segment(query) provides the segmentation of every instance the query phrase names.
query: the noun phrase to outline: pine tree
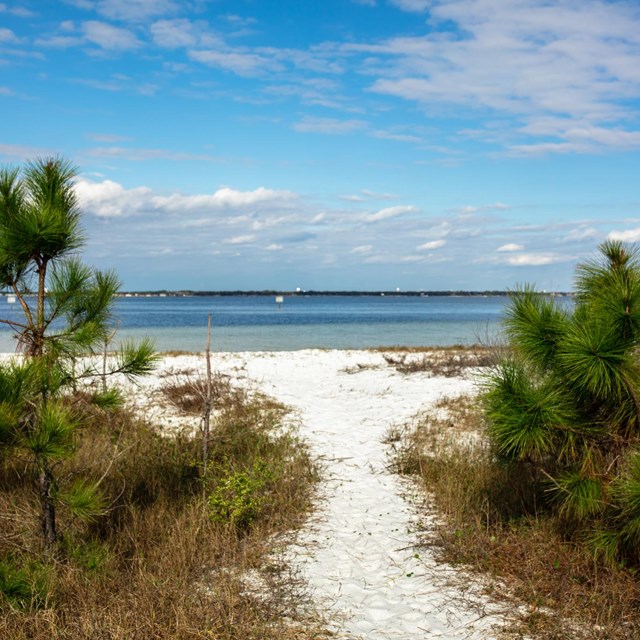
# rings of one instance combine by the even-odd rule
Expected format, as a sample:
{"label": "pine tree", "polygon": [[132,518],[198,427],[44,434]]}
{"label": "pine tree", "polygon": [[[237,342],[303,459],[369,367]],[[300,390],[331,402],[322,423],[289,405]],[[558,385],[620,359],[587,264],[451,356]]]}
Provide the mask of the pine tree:
{"label": "pine tree", "polygon": [[[0,365],[0,446],[27,456],[32,465],[40,499],[42,536],[48,546],[57,541],[56,504],[63,501],[79,516],[91,517],[103,507],[98,488],[90,483],[77,482],[67,489],[58,486],[54,468],[60,460],[73,455],[75,434],[80,424],[65,397],[81,383],[90,381],[101,374],[94,356],[101,351],[113,330],[113,301],[120,284],[114,273],[95,270],[83,264],[76,253],[83,243],[80,221],[81,215],[74,186],[77,169],[62,158],[43,158],[27,164],[23,170],[0,168],[0,286],[16,296],[22,311],[21,317],[0,319],[13,330],[24,359]],[[121,348],[109,372],[134,378],[150,371],[155,358],[151,344],[145,340],[140,345],[127,344]],[[104,407],[116,406],[119,397],[113,389],[93,393],[93,401]]]}
{"label": "pine tree", "polygon": [[513,294],[505,323],[511,354],[500,363],[488,381],[485,404],[489,433],[500,459],[511,464],[532,466],[554,512],[569,526],[586,536],[595,552],[610,561],[622,558],[636,562],[640,559],[640,369],[638,361],[640,342],[640,264],[636,250],[619,242],[609,241],[600,246],[601,257],[577,266],[575,304],[571,308],[526,286]]}

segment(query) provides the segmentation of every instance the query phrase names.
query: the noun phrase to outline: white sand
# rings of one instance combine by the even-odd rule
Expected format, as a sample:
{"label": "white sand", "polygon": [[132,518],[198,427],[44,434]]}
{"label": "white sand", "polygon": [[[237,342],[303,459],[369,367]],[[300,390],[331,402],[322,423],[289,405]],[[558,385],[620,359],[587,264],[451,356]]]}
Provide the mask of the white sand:
{"label": "white sand", "polygon": [[[428,550],[416,548],[418,511],[413,500],[402,497],[410,486],[388,470],[388,447],[382,441],[391,425],[402,423],[443,396],[473,392],[473,380],[461,378],[430,378],[425,374],[401,375],[386,364],[381,354],[372,352],[310,350],[293,352],[214,354],[214,370],[229,373],[297,409],[302,437],[309,442],[313,453],[324,462],[323,498],[315,516],[286,554],[310,585],[316,603],[329,614],[337,638],[363,638],[367,640],[434,638],[494,638],[491,627],[501,622],[497,614],[479,613],[483,608],[496,610],[480,596],[478,586],[468,582],[466,591],[452,583],[468,580],[451,568],[437,563]],[[178,356],[164,358],[160,372],[190,369],[204,370],[203,356]],[[161,374],[144,380],[137,396],[141,398],[163,381]],[[352,374],[345,371],[359,365],[374,365]],[[147,405],[149,417],[161,410]]]}

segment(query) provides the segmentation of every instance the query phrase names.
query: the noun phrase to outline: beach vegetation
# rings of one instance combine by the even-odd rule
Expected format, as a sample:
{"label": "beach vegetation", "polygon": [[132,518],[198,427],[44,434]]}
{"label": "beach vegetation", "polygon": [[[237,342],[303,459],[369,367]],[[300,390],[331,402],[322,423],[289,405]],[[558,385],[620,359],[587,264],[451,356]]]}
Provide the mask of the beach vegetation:
{"label": "beach vegetation", "polygon": [[[84,241],[80,223],[81,214],[73,184],[78,171],[63,158],[42,158],[26,164],[22,169],[0,169],[0,286],[13,294],[19,303],[21,316],[0,319],[14,331],[23,359],[0,365],[0,441],[3,447],[29,464],[38,493],[41,508],[40,527],[44,543],[50,547],[58,541],[56,509],[62,503],[79,518],[91,519],[105,508],[98,486],[88,479],[77,478],[65,489],[54,471],[60,461],[74,454],[76,433],[82,424],[68,395],[81,385],[88,385],[107,373],[86,357],[100,353],[113,330],[112,306],[120,283],[114,273],[96,270],[84,265],[77,254]],[[133,378],[149,373],[153,366],[154,357],[151,343],[145,341],[138,345],[127,345],[121,348],[108,373]],[[102,391],[94,390],[92,397],[96,404],[104,408],[118,404],[117,394],[103,385]],[[77,359],[85,356],[81,370],[76,369]]]}
{"label": "beach vegetation", "polygon": [[[429,494],[429,502],[437,512],[437,518],[429,518],[429,527],[422,532],[422,542],[440,561],[465,568],[458,576],[462,593],[469,585],[469,571],[477,577],[476,581],[494,607],[507,613],[501,637],[552,640],[567,638],[578,640],[626,640],[634,637],[640,625],[640,583],[635,567],[618,563],[610,564],[597,560],[581,535],[574,529],[567,529],[564,515],[549,508],[547,495],[541,487],[532,466],[497,464],[492,444],[486,434],[486,424],[480,397],[468,395],[445,398],[404,426],[395,428],[387,440],[394,451],[393,464],[397,472],[416,479]],[[465,606],[478,607],[478,614],[483,615],[483,603],[469,597]]]}
{"label": "beach vegetation", "polygon": [[444,560],[497,579],[482,582],[491,600],[510,604],[513,620],[503,629],[507,637],[618,639],[635,637],[640,621],[637,604],[640,599],[640,424],[638,349],[640,345],[640,264],[635,248],[616,242],[605,242],[596,258],[577,266],[574,300],[557,300],[526,285],[513,292],[506,319],[507,344],[496,352],[498,359],[479,377],[481,393],[476,396],[449,398],[401,429],[397,427],[387,440],[394,450],[396,470],[420,478],[442,517],[425,535],[425,540]]}
{"label": "beach vegetation", "polygon": [[[56,470],[60,478],[103,478],[100,487],[106,508],[89,519],[77,520],[66,507],[58,513],[62,533],[55,554],[41,554],[41,537],[28,523],[36,516],[39,502],[23,472],[24,464],[15,457],[6,457],[0,466],[0,510],[3,526],[0,543],[0,637],[15,640],[122,638],[137,640],[160,640],[218,638],[225,640],[303,640],[321,637],[319,621],[300,616],[307,596],[287,567],[272,551],[283,535],[301,524],[310,509],[317,472],[304,445],[284,424],[288,410],[269,399],[233,389],[218,396],[206,477],[202,476],[200,440],[189,433],[174,433],[169,437],[124,407],[106,413],[80,396],[75,406],[83,427],[76,435],[74,456],[62,458]],[[214,518],[205,496],[223,496],[230,508],[228,518]],[[221,390],[227,383],[215,383]],[[233,505],[240,506],[234,517]]]}
{"label": "beach vegetation", "polygon": [[[15,333],[18,355],[0,361],[0,637],[16,640],[123,638],[131,639],[218,638],[223,640],[317,638],[320,625],[305,618],[305,626],[296,623],[303,596],[283,563],[267,561],[277,538],[301,523],[311,504],[316,471],[303,444],[284,423],[286,408],[268,398],[236,390],[228,378],[196,379],[189,398],[185,386],[164,393],[186,417],[206,403],[215,408],[206,449],[192,432],[166,434],[125,406],[122,388],[151,372],[156,360],[151,343],[126,344],[108,353],[117,323],[113,313],[113,298],[120,285],[115,274],[86,267],[77,254],[83,244],[80,210],[74,188],[76,169],[62,158],[45,158],[16,169],[0,169],[0,286],[16,298],[21,313],[0,320]],[[259,585],[248,584],[246,577],[252,570]]]}
{"label": "beach vegetation", "polygon": [[640,343],[640,263],[636,250],[619,242],[609,241],[600,246],[600,257],[577,267],[575,304],[570,308],[538,293],[531,286],[514,291],[507,311],[506,328],[510,351],[488,378],[484,401],[488,432],[499,462],[516,473],[527,467],[540,493],[540,503],[563,520],[565,530],[584,539],[596,555],[609,562],[623,561],[635,565],[640,562],[640,370],[637,360]]}

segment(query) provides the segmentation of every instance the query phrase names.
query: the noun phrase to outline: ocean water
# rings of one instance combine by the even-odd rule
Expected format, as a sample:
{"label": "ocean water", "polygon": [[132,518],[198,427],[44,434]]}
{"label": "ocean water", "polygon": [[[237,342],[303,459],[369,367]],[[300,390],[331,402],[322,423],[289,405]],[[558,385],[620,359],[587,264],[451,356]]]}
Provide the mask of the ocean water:
{"label": "ocean water", "polygon": [[[309,348],[366,348],[382,346],[444,346],[458,344],[472,344],[497,339],[507,298],[498,296],[481,297],[429,296],[420,297],[390,296],[299,296],[286,297],[280,306],[272,296],[151,297],[122,297],[117,299],[115,308],[119,326],[116,342],[149,336],[153,339],[158,350],[202,351],[206,346],[207,314],[212,313],[212,349],[218,351],[273,351]],[[20,310],[2,297],[0,301],[0,318],[19,318]],[[3,328],[0,332],[0,352],[14,351],[15,343],[10,331]]]}

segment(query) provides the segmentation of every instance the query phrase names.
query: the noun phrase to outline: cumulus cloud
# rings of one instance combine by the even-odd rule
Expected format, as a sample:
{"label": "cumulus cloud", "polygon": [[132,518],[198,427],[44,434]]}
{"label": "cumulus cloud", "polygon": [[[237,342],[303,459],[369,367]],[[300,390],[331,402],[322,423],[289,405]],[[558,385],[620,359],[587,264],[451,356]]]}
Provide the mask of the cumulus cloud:
{"label": "cumulus cloud", "polygon": [[81,206],[99,217],[105,218],[122,217],[133,215],[141,211],[149,208],[152,195],[152,190],[146,187],[141,187],[126,189],[120,184],[110,180],[105,180],[99,183],[80,180],[75,184],[75,190]]}
{"label": "cumulus cloud", "polygon": [[608,235],[608,239],[620,241],[625,242],[636,242],[640,241],[640,228],[631,229],[620,231],[611,231]]}
{"label": "cumulus cloud", "polygon": [[512,252],[521,251],[525,248],[524,245],[515,243],[508,243],[503,245],[502,245],[495,250],[498,252]]}
{"label": "cumulus cloud", "polygon": [[296,195],[289,191],[268,189],[261,187],[251,191],[239,191],[224,186],[212,194],[198,195],[191,195],[173,194],[169,196],[158,196],[153,200],[167,210],[175,211],[193,209],[220,208],[242,208],[272,202],[280,202],[294,199]]}
{"label": "cumulus cloud", "polygon": [[81,205],[96,216],[106,218],[131,216],[141,212],[158,212],[168,214],[186,212],[200,212],[228,210],[240,210],[262,206],[286,206],[298,197],[291,191],[266,189],[262,187],[249,191],[241,191],[223,187],[210,194],[198,194],[188,195],[177,193],[166,195],[156,195],[150,188],[142,186],[130,189],[126,189],[118,183],[108,180],[100,182],[92,182],[80,179],[75,186]]}

